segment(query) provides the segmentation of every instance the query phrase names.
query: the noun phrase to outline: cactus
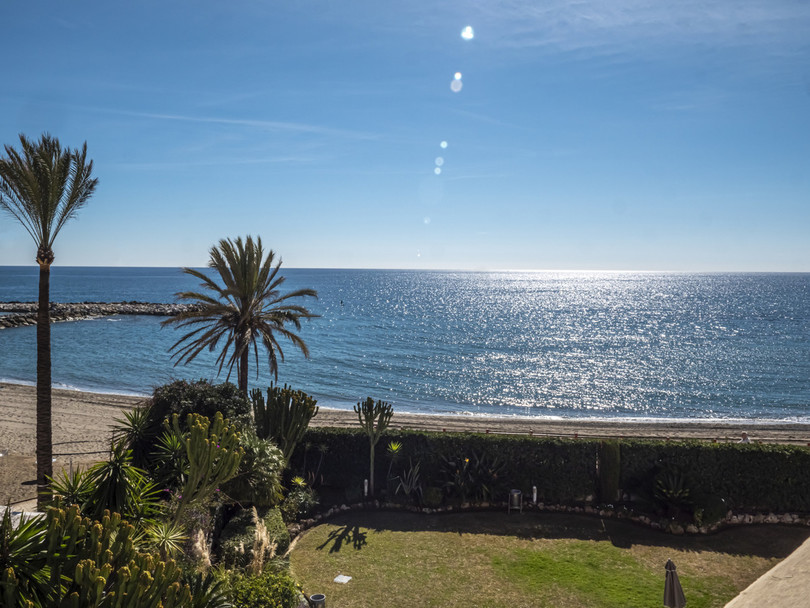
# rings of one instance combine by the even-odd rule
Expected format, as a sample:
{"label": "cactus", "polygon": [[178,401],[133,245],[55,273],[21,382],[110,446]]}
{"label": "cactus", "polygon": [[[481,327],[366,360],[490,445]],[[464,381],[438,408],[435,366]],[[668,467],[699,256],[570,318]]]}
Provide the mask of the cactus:
{"label": "cactus", "polygon": [[5,608],[33,608],[37,606],[52,606],[60,608],[183,608],[191,606],[191,596],[189,588],[180,584],[180,570],[174,561],[159,561],[149,554],[138,553],[133,544],[134,528],[117,514],[106,512],[99,522],[81,517],[79,508],[75,505],[66,510],[51,508],[45,517],[33,521],[40,533],[36,535],[37,552],[41,557],[40,571],[48,578],[47,595],[43,596],[32,592],[32,586],[18,576],[13,567],[6,568],[0,576],[0,598]]}
{"label": "cactus", "polygon": [[[189,464],[189,471],[181,491],[179,502],[173,520],[176,524],[182,520],[182,515],[189,505],[203,501],[209,497],[217,488],[235,475],[244,452],[239,445],[240,435],[218,411],[212,423],[206,417],[196,414],[188,414],[187,419],[188,432],[183,435]],[[177,435],[181,434],[178,415],[174,414],[172,418],[172,426]]]}
{"label": "cactus", "polygon": [[305,433],[311,420],[318,412],[315,399],[302,391],[293,389],[285,384],[282,388],[272,384],[267,389],[267,402],[259,389],[254,389],[251,394],[257,436],[263,439],[271,439],[279,446],[282,451],[285,461],[288,462],[296,446]]}
{"label": "cactus", "polygon": [[374,497],[374,463],[375,447],[381,435],[387,428],[393,414],[393,409],[390,403],[379,400],[375,403],[370,396],[363,403],[359,402],[354,408],[355,413],[357,413],[359,422],[368,436],[370,443],[370,472],[369,476],[370,488],[370,494]]}

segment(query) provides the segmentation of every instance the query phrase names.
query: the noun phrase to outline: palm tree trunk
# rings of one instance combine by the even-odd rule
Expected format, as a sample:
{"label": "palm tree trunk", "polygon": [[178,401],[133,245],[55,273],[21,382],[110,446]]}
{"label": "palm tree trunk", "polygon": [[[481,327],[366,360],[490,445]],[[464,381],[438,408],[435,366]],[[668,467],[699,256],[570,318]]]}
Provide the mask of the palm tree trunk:
{"label": "palm tree trunk", "polygon": [[52,463],[52,407],[51,384],[51,361],[49,297],[50,265],[40,263],[38,312],[37,319],[37,398],[36,431],[37,485],[38,492],[37,499],[37,509],[43,511],[44,502],[50,499],[47,478],[53,476]]}
{"label": "palm tree trunk", "polygon": [[239,378],[238,382],[240,391],[244,394],[245,397],[248,397],[248,373],[249,353],[246,347],[244,351],[241,355],[238,373],[239,371]]}

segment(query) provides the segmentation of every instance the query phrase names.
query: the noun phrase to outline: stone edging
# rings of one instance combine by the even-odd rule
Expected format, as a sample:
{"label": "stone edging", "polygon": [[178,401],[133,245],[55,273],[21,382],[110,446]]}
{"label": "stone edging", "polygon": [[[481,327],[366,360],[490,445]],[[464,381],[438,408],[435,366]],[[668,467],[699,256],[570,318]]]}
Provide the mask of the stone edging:
{"label": "stone edging", "polygon": [[[524,504],[524,512],[557,512],[571,514],[588,515],[631,522],[646,526],[651,529],[675,535],[692,534],[711,534],[721,530],[741,525],[766,524],[777,524],[810,526],[810,515],[803,517],[793,513],[777,515],[771,512],[767,514],[734,513],[730,510],[725,518],[709,526],[683,525],[673,520],[640,515],[625,509],[602,509],[591,506],[548,505],[543,503],[532,504]],[[508,502],[482,503],[476,505],[464,504],[459,507],[422,508],[375,500],[345,505],[335,506],[312,517],[287,526],[291,538],[290,545],[284,556],[289,555],[303,532],[339,513],[355,510],[388,510],[427,514],[456,513],[475,511],[504,511],[508,509]]]}

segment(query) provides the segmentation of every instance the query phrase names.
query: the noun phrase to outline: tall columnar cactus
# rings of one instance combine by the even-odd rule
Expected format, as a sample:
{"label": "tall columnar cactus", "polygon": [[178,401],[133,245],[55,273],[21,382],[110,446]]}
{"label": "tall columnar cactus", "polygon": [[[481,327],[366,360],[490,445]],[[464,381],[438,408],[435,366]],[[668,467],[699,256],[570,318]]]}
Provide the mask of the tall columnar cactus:
{"label": "tall columnar cactus", "polygon": [[189,505],[203,501],[207,498],[219,487],[235,475],[244,452],[239,444],[240,438],[239,433],[217,412],[213,421],[199,414],[189,414],[187,418],[188,433],[183,434],[180,428],[177,414],[173,415],[171,423],[175,433],[183,435],[189,464],[188,475],[181,491],[179,503],[174,516],[174,522],[180,522],[184,511]]}
{"label": "tall columnar cactus", "polygon": [[251,393],[256,431],[259,438],[273,440],[282,451],[285,461],[289,460],[296,446],[305,433],[311,420],[318,412],[315,399],[301,390],[294,390],[285,384],[283,388],[272,384],[267,390],[267,402],[259,389],[254,389]]}
{"label": "tall columnar cactus", "polygon": [[188,587],[180,584],[180,570],[174,561],[161,561],[150,555],[138,553],[133,544],[134,528],[118,515],[106,513],[99,522],[82,517],[76,505],[67,510],[51,509],[46,516],[33,522],[40,532],[30,541],[36,544],[34,555],[46,584],[44,594],[35,593],[30,581],[25,580],[25,569],[11,564],[0,573],[0,598],[4,607],[13,608],[55,607],[66,608],[185,608],[191,607],[191,595]]}
{"label": "tall columnar cactus", "polygon": [[370,396],[363,402],[359,402],[354,408],[355,413],[357,413],[359,422],[369,438],[370,444],[370,470],[369,479],[371,496],[374,496],[374,461],[375,447],[380,437],[388,426],[393,414],[393,407],[389,403],[379,400],[375,403]]}

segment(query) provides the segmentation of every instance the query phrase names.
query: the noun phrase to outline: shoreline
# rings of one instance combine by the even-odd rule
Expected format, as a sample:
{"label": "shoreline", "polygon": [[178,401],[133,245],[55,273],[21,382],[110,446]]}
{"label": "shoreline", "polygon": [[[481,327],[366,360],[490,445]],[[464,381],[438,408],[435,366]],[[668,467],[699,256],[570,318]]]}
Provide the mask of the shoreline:
{"label": "shoreline", "polygon": [[[519,424],[553,424],[562,423],[568,425],[584,424],[617,425],[674,425],[679,428],[683,425],[703,425],[738,428],[805,426],[810,434],[810,414],[802,419],[734,418],[665,418],[630,416],[576,416],[550,415],[508,414],[473,412],[468,410],[454,411],[407,411],[397,410],[395,405],[395,415],[401,417],[423,417],[427,419],[439,418],[460,419],[472,421],[478,426],[489,420],[510,421]],[[99,388],[81,388],[57,383],[52,386],[54,393],[58,391],[87,395],[90,401],[95,401],[95,397],[122,398],[143,401],[151,398],[151,393]],[[36,388],[36,382],[0,377],[0,390],[5,386]],[[353,419],[351,402],[346,408],[331,405],[324,405],[319,402],[318,406],[321,411],[348,412]]]}
{"label": "shoreline", "polygon": [[[725,442],[736,442],[745,430],[754,442],[810,445],[810,424],[786,422],[724,421],[717,420],[671,421],[628,421],[620,419],[599,420],[570,418],[564,419],[448,414],[415,414],[395,412],[390,425],[391,430],[423,430],[439,432],[470,432],[568,438],[609,439],[699,440]],[[85,467],[104,458],[108,452],[115,420],[123,417],[123,413],[146,401],[148,397],[80,391],[54,388],[53,393],[53,414],[54,468],[55,474],[71,465]],[[0,461],[0,502],[25,500],[34,496],[35,486],[30,483],[35,477],[35,443],[36,391],[34,386],[0,382],[0,451],[3,455]],[[360,428],[354,411],[321,407],[311,423],[312,427]]]}

